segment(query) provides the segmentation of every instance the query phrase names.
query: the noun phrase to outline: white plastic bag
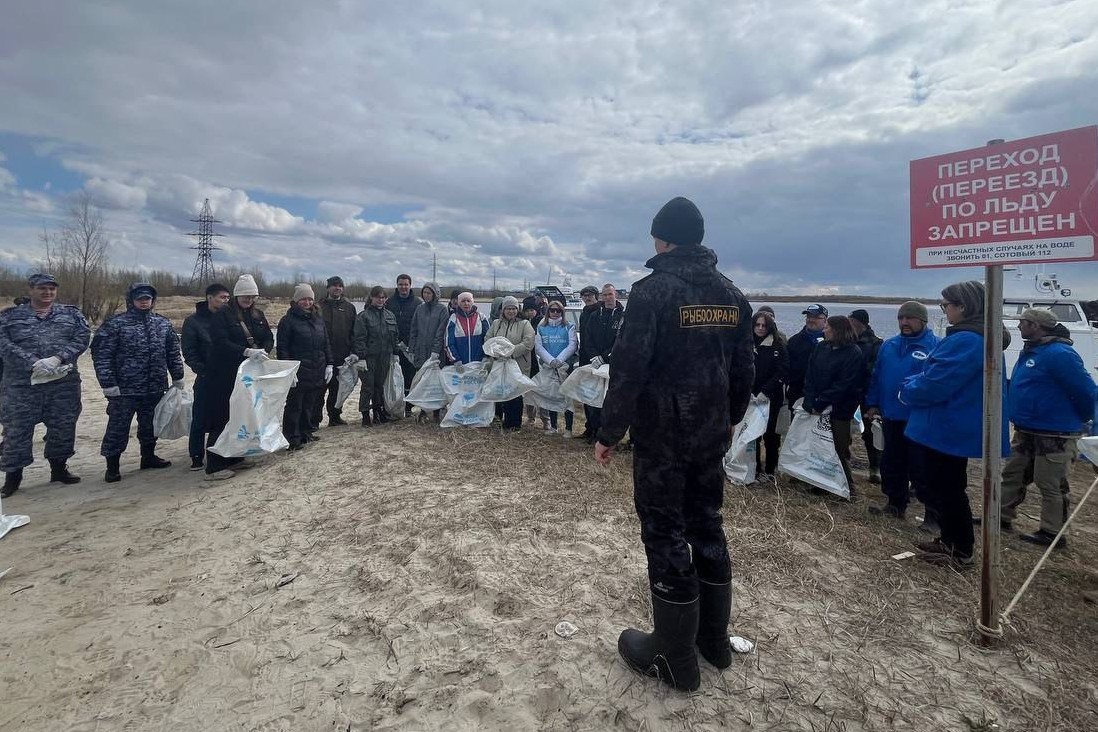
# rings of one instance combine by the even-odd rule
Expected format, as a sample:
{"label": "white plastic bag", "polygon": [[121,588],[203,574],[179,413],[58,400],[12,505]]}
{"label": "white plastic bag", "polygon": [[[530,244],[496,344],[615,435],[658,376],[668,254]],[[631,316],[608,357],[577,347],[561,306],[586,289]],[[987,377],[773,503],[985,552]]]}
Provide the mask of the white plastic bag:
{"label": "white plastic bag", "polygon": [[851,421],[851,432],[852,438],[860,438],[864,431],[865,427],[860,407],[858,407],[855,412]]}
{"label": "white plastic bag", "polygon": [[405,401],[403,373],[400,366],[399,356],[395,355],[391,358],[390,370],[383,389],[384,406],[392,419],[402,419],[405,415]]}
{"label": "white plastic bag", "polygon": [[353,364],[349,364],[345,363],[337,368],[337,380],[338,386],[336,402],[336,408],[341,410],[346,401],[354,391],[359,381],[360,372]]}
{"label": "white plastic bag", "polygon": [[193,393],[185,388],[179,388],[172,386],[165,393],[156,406],[154,412],[154,435],[160,439],[172,440],[189,436],[191,424],[194,398]]}
{"label": "white plastic bag", "polygon": [[288,392],[296,383],[296,374],[300,365],[300,361],[280,360],[257,361],[246,358],[238,368],[236,380],[229,404],[229,420],[220,436],[210,450],[224,457],[242,457],[264,453],[271,453],[287,448],[288,443],[283,435],[281,421]]}
{"label": "white plastic bag", "polygon": [[885,448],[885,443],[882,423],[880,419],[875,419],[871,421],[872,441],[874,448],[882,452]]}
{"label": "white plastic bag", "polygon": [[561,393],[561,386],[562,380],[558,371],[547,366],[544,366],[534,378],[535,388],[525,394],[525,399],[532,405],[546,410],[560,413],[566,410],[568,406],[568,400]]}
{"label": "white plastic bag", "polygon": [[466,394],[472,394],[477,395],[486,378],[487,372],[487,366],[481,362],[477,361],[462,365],[456,364],[440,369],[440,375],[443,388],[450,397]]}
{"label": "white plastic bag", "polygon": [[486,340],[483,345],[483,352],[487,357],[504,359],[512,357],[516,345],[507,338],[502,336],[496,336]]}
{"label": "white plastic bag", "polygon": [[437,356],[431,356],[417,372],[405,401],[428,411],[434,411],[445,407],[449,401],[450,396],[443,387],[439,360]]}
{"label": "white plastic bag", "polygon": [[458,426],[475,427],[487,427],[491,425],[495,416],[495,404],[491,402],[485,402],[477,399],[467,400],[467,395],[462,395],[454,398],[447,409],[445,416],[441,422],[439,427],[446,428]]}
{"label": "white plastic bag", "polygon": [[601,408],[608,389],[610,364],[604,364],[597,368],[588,365],[577,368],[564,380],[560,387],[560,393],[565,397],[596,408]]}
{"label": "white plastic bag", "polygon": [[802,400],[798,400],[790,429],[783,442],[779,456],[778,470],[812,485],[845,498],[850,496],[849,487],[835,448],[831,431],[830,406],[820,415],[811,415],[801,407]]}
{"label": "white plastic bag", "polygon": [[756,440],[765,433],[769,417],[770,403],[768,398],[761,393],[751,399],[743,420],[736,426],[731,445],[723,460],[726,475],[734,482],[746,485],[754,482],[756,475]]}
{"label": "white plastic bag", "polygon": [[25,515],[5,515],[3,512],[2,500],[0,500],[0,539],[13,529],[23,526],[29,523],[29,516]]}
{"label": "white plastic bag", "polygon": [[509,358],[494,361],[488,374],[480,390],[480,400],[487,402],[506,402],[523,395],[535,387],[535,382],[523,374],[515,359]]}

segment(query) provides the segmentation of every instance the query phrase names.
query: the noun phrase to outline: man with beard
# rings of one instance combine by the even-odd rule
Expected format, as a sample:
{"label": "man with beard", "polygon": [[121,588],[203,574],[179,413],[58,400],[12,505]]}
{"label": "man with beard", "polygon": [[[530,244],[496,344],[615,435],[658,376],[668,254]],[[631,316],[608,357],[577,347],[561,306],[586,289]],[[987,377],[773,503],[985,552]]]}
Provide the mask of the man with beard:
{"label": "man with beard", "polygon": [[[341,367],[350,358],[348,365],[355,363],[359,358],[352,353],[353,331],[356,314],[355,306],[344,298],[344,283],[340,276],[333,276],[327,279],[327,296],[317,303],[327,330],[333,361],[337,367]],[[338,376],[333,372],[324,389],[320,391],[317,403],[312,411],[313,418],[312,431],[315,432],[319,427],[325,395],[329,426],[339,426],[348,424],[341,418],[341,408],[337,406],[339,387]]]}
{"label": "man with beard", "polygon": [[647,557],[653,609],[653,633],[628,628],[618,639],[618,652],[632,670],[658,678],[680,690],[697,690],[700,678],[695,648],[718,669],[732,665],[727,626],[731,608],[731,568],[721,516],[725,480],[722,460],[730,444],[733,426],[743,419],[750,398],[754,375],[751,307],[741,292],[716,269],[717,256],[702,244],[705,222],[694,203],[681,197],[669,201],[654,218],[651,229],[656,255],[645,264],[655,272],[636,283],[630,292],[629,312],[614,348],[614,362],[594,455],[599,464],[608,464],[614,447],[629,429],[633,444],[634,497]]}

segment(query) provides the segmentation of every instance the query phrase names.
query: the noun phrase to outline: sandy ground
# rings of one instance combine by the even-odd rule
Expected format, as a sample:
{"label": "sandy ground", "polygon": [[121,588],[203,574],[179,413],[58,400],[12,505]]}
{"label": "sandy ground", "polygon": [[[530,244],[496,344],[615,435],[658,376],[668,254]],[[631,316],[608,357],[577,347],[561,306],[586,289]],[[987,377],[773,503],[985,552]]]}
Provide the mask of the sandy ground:
{"label": "sandy ground", "polygon": [[[79,486],[48,486],[41,461],[28,470],[24,489],[3,504],[8,513],[29,513],[33,522],[0,540],[0,569],[14,567],[0,582],[0,730],[601,730],[605,729],[922,730],[1098,730],[1098,608],[1082,603],[1081,590],[1098,588],[1094,567],[1098,509],[1086,509],[1068,552],[1056,556],[1022,602],[1002,644],[988,651],[972,644],[979,576],[890,558],[920,538],[913,515],[904,526],[869,517],[865,498],[851,504],[812,496],[799,489],[727,486],[726,523],[737,577],[733,630],[759,644],[722,673],[702,663],[702,689],[692,696],[670,692],[627,671],[616,657],[616,635],[628,624],[647,626],[650,611],[638,525],[633,511],[628,454],[607,469],[596,467],[584,445],[531,430],[505,436],[490,430],[443,431],[405,421],[365,431],[354,426],[322,430],[323,441],[295,455],[273,455],[232,481],[209,485],[187,470],[184,440],[162,444],[161,454],[177,463],[169,470],[138,472],[135,442],[123,459],[124,481],[106,486],[97,447],[105,421],[99,390],[87,387],[74,470],[86,478]],[[1007,538],[1003,588],[1012,595],[1040,552]],[[580,628],[569,640],[553,633],[563,619]],[[1077,469],[1075,496],[1089,483],[1089,469]]]}

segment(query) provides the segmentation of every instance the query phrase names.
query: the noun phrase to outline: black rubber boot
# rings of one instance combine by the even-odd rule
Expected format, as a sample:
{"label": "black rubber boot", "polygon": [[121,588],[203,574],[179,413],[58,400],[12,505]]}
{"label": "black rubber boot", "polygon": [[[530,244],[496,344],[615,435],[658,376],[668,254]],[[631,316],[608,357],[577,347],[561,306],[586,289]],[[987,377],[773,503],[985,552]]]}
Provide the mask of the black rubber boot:
{"label": "black rubber boot", "polygon": [[0,498],[7,498],[14,494],[20,487],[23,476],[23,469],[19,469],[5,473],[5,481],[0,491]]}
{"label": "black rubber boot", "polygon": [[118,482],[121,480],[120,465],[120,455],[106,457],[107,468],[104,477],[105,482],[110,483]]}
{"label": "black rubber boot", "polygon": [[49,461],[51,468],[51,476],[50,483],[59,482],[67,485],[79,483],[81,479],[68,470],[66,460],[52,459]]}
{"label": "black rubber boot", "polygon": [[370,411],[365,411],[367,412],[362,412],[361,427],[371,427],[373,423]]}
{"label": "black rubber boot", "polygon": [[141,446],[141,454],[140,469],[163,469],[171,466],[171,462],[163,459],[155,455],[156,441]]}
{"label": "black rubber boot", "polygon": [[698,597],[687,603],[671,603],[653,595],[653,631],[649,634],[632,628],[623,631],[618,640],[619,653],[627,665],[637,673],[656,678],[679,690],[694,691],[700,686],[700,676],[695,649],[699,618],[699,602]]}
{"label": "black rubber boot", "polygon": [[375,421],[380,424],[385,424],[391,421],[391,415],[383,408],[379,408],[374,410],[375,414]]}
{"label": "black rubber boot", "polygon": [[730,581],[716,585],[699,579],[699,614],[696,644],[701,655],[711,664],[719,669],[728,668],[732,663],[732,649],[728,633],[728,624],[730,616],[732,599],[732,585]]}
{"label": "black rubber boot", "polygon": [[339,426],[343,426],[347,424],[341,417],[341,413],[333,412],[328,413],[330,427]]}

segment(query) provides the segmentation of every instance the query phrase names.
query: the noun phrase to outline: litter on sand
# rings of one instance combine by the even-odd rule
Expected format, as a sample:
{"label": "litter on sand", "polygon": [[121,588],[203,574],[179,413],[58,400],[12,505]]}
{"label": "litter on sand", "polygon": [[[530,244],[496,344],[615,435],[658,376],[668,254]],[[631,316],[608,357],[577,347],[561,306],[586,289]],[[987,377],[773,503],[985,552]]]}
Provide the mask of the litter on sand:
{"label": "litter on sand", "polygon": [[738,653],[751,653],[754,649],[754,643],[744,638],[737,636],[731,636],[729,639],[734,651]]}
{"label": "litter on sand", "polygon": [[911,558],[917,555],[913,552],[909,551],[905,551],[898,554],[892,555],[891,559],[898,560],[903,560]]}
{"label": "litter on sand", "polygon": [[555,626],[555,633],[562,638],[569,638],[578,632],[577,626],[567,621],[562,621]]}

